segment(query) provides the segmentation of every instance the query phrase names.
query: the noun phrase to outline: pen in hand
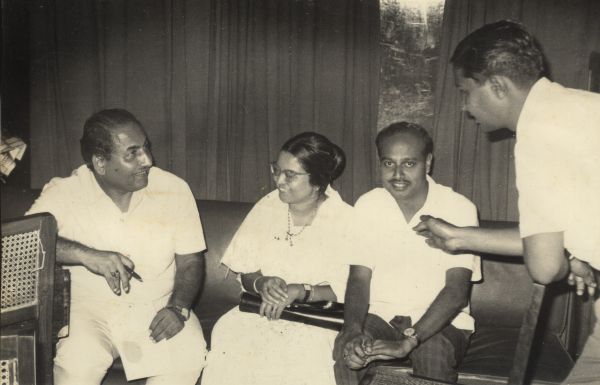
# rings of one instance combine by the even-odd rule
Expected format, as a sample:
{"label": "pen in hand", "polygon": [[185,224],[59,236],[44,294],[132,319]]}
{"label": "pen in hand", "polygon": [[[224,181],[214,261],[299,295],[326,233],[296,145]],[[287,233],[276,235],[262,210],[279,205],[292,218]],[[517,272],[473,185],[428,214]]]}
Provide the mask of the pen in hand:
{"label": "pen in hand", "polygon": [[138,274],[132,269],[126,265],[124,265],[125,270],[129,273],[132,277],[141,282],[143,282],[143,281],[142,277]]}

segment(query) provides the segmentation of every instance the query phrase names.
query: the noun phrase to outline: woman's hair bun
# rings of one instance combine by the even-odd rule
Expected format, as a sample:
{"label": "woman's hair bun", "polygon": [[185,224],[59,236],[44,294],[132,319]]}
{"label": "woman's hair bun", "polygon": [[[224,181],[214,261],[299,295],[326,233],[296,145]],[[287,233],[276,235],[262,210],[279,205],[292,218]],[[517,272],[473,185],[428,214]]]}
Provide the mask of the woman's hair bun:
{"label": "woman's hair bun", "polygon": [[310,183],[319,187],[320,191],[324,192],[328,185],[339,177],[343,173],[346,163],[346,158],[343,150],[323,135],[315,132],[303,132],[291,138],[282,146],[281,151],[288,152],[298,159],[306,172],[310,174]]}

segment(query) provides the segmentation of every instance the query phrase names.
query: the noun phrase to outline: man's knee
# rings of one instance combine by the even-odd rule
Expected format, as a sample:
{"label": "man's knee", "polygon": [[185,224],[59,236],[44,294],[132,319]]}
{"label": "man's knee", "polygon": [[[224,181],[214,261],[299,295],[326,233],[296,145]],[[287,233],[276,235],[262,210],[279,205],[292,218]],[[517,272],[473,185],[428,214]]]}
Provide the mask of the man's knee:
{"label": "man's knee", "polygon": [[57,347],[57,352],[54,362],[54,381],[56,385],[87,384],[99,384],[114,360],[109,348],[98,341],[94,341],[86,338],[84,342],[69,338],[60,341]]}
{"label": "man's knee", "polygon": [[441,333],[438,333],[419,345],[410,355],[413,368],[413,373],[419,375],[432,378],[452,382],[457,380],[457,370],[458,362],[456,358],[456,348],[450,339]]}
{"label": "man's knee", "polygon": [[411,360],[422,358],[426,358],[431,356],[435,357],[446,356],[450,356],[454,357],[454,353],[455,349],[454,346],[449,339],[445,337],[442,333],[437,333],[426,341],[420,344],[411,353]]}
{"label": "man's knee", "polygon": [[338,361],[343,363],[344,358],[343,355],[344,349],[347,342],[347,339],[337,338],[336,339],[334,343],[334,348],[332,354],[333,360],[337,363]]}
{"label": "man's knee", "polygon": [[359,371],[348,368],[342,357],[340,360],[336,360],[334,366],[334,374],[337,385],[357,385],[364,374],[364,370]]}

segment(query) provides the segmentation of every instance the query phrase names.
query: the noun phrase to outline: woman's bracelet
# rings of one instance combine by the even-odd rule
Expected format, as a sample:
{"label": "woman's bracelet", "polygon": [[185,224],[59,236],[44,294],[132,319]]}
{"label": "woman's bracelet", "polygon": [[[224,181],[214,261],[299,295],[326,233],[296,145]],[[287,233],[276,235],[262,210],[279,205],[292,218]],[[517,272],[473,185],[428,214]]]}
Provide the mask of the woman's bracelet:
{"label": "woman's bracelet", "polygon": [[259,293],[259,291],[257,287],[257,283],[259,279],[263,278],[265,276],[261,276],[257,277],[253,282],[253,285],[252,285],[255,292],[258,293]]}

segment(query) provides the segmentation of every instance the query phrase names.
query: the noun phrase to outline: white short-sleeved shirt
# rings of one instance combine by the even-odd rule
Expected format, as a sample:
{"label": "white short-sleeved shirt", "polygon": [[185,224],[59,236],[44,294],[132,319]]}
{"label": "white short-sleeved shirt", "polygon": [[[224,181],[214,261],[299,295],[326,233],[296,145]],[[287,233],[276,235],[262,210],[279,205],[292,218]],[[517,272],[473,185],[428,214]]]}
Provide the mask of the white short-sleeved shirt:
{"label": "white short-sleeved shirt", "polygon": [[[392,195],[383,188],[376,188],[361,196],[355,205],[355,215],[354,222],[357,253],[353,254],[354,259],[351,264],[367,266],[372,269],[370,304],[369,312],[389,321],[396,315],[410,316],[414,324],[420,319],[440,292],[445,287],[446,271],[457,266],[473,270],[472,281],[481,280],[480,257],[470,254],[450,255],[440,250],[429,247],[422,236],[417,235],[412,228],[419,223],[421,215],[430,215],[442,218],[459,226],[478,226],[477,209],[471,201],[447,187],[438,184],[428,175],[429,189],[427,199],[422,207],[407,224],[400,208]],[[474,330],[474,322],[467,305],[455,318],[452,323],[455,327],[466,330]]]}
{"label": "white short-sleeved shirt", "polygon": [[521,112],[516,129],[517,139],[515,147],[516,183],[519,195],[518,205],[521,237],[550,232],[564,232],[565,249],[580,259],[590,262],[596,269],[600,269],[600,94],[566,88],[543,77],[532,87]]}
{"label": "white short-sleeved shirt", "polygon": [[98,250],[114,251],[128,256],[135,264],[135,270],[144,281],[130,280],[131,290],[127,295],[115,296],[110,289],[104,277],[92,273],[82,266],[70,266],[73,299],[89,299],[130,302],[151,301],[170,295],[173,289],[175,270],[175,254],[188,254],[202,251],[206,249],[202,226],[193,194],[186,183],[178,177],[156,167],[150,168],[148,186],[133,193],[128,211],[123,213],[104,192],[87,166],[83,165],[66,178],[53,178],[46,186],[27,214],[49,212],[57,219],[59,236]]}
{"label": "white short-sleeved shirt", "polygon": [[324,192],[328,197],[320,206],[311,224],[303,229],[299,227],[293,227],[291,233],[301,233],[292,238],[293,247],[286,238],[288,227],[288,205],[280,200],[276,190],[263,197],[251,210],[234,236],[222,259],[223,263],[236,273],[251,273],[260,270],[264,276],[277,276],[289,283],[330,284],[339,302],[343,302],[348,272],[348,264],[344,262],[350,247],[347,228],[353,208],[343,201],[337,192],[330,187]]}

